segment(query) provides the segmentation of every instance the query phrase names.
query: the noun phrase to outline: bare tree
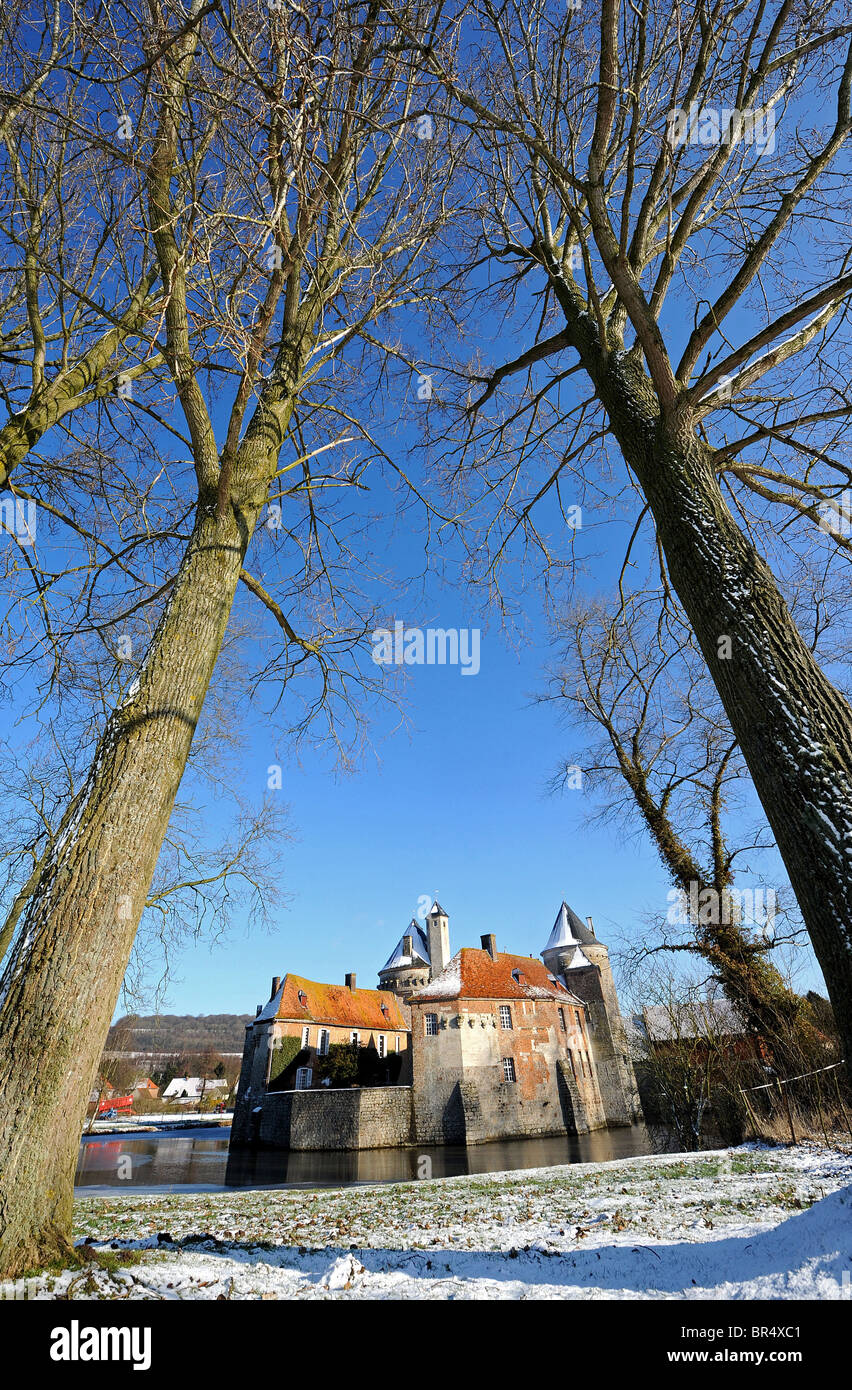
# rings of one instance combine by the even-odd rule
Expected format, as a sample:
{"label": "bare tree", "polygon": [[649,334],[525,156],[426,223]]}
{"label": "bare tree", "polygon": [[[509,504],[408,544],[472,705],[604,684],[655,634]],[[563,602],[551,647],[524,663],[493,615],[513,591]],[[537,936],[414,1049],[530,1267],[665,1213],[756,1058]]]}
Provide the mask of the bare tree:
{"label": "bare tree", "polygon": [[852,24],[846,3],[698,0],[672,7],[604,0],[600,7],[473,0],[463,11],[439,4],[439,38],[427,49],[408,38],[454,99],[458,120],[475,132],[479,219],[470,236],[481,298],[489,290],[502,336],[525,334],[529,345],[501,365],[460,364],[446,376],[448,479],[488,528],[487,578],[517,536],[539,547],[547,564],[577,536],[564,528],[552,537],[567,501],[592,504],[615,492],[652,520],[668,579],[688,618],[775,837],[829,990],[848,1054],[852,1056],[852,711],[790,613],[784,566],[769,566],[767,537],[784,536],[789,567],[807,549],[835,572],[849,557],[849,468],[843,439],[849,417],[849,190],[842,160],[852,131]]}
{"label": "bare tree", "polygon": [[[640,826],[649,836],[674,886],[666,915],[659,914],[651,939],[636,944],[634,955],[681,954],[702,956],[746,1027],[759,1036],[783,1071],[793,1072],[810,1022],[807,1003],[791,989],[769,955],[786,941],[795,940],[799,930],[783,905],[783,887],[754,888],[752,857],[768,849],[773,841],[763,820],[748,828],[750,779],[687,621],[672,597],[651,589],[623,598],[612,615],[601,605],[577,606],[563,614],[556,628],[563,649],[546,693],[588,737],[585,749],[567,762],[555,783],[570,781],[581,768],[584,790],[597,801],[597,817],[627,827]],[[740,891],[742,867],[752,886]],[[730,825],[737,814],[737,831],[733,838]]]}
{"label": "bare tree", "polygon": [[[121,254],[150,263],[164,299],[151,348],[164,365],[151,367],[160,399],[140,398],[140,412],[153,410],[159,428],[154,479],[144,474],[142,449],[130,450],[133,524],[143,530],[146,501],[159,511],[164,486],[175,514],[155,560],[166,578],[143,591],[142,607],[153,628],[131,681],[101,727],[90,769],[48,850],[0,985],[0,1269],[7,1274],[68,1251],[72,1186],[79,1127],[103,1042],[241,582],[274,623],[287,654],[277,665],[278,680],[308,657],[316,669],[322,713],[333,709],[329,691],[346,678],[347,654],[362,694],[376,677],[356,665],[370,626],[369,597],[357,589],[355,536],[343,537],[333,499],[357,485],[372,446],[363,408],[392,358],[384,320],[429,300],[427,247],[449,214],[444,192],[451,162],[438,141],[426,152],[415,131],[421,82],[377,5],[319,6],[310,16],[299,6],[192,4],[186,11],[176,2],[151,5],[150,23],[140,23],[131,7],[93,8],[85,25],[99,116],[128,118],[133,137],[124,187],[134,241]],[[256,534],[263,513],[280,519],[280,570],[298,569],[302,624],[247,564],[272,538]],[[136,614],[107,592],[110,631]],[[179,442],[183,454],[162,474],[162,433]]]}

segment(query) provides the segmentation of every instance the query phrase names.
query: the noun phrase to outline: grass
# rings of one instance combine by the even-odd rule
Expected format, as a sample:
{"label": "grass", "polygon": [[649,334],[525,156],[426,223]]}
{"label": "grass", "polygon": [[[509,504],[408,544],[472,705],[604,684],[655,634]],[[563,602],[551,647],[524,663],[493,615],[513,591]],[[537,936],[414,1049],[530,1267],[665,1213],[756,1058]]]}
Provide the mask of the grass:
{"label": "grass", "polygon": [[713,1236],[770,1226],[852,1181],[852,1155],[814,1146],[752,1146],[720,1152],[638,1158],[605,1163],[348,1188],[141,1194],[128,1190],[106,1198],[80,1197],[75,1203],[75,1265],[48,1272],[47,1297],[118,1298],[155,1295],[169,1276],[158,1272],[179,1258],[235,1257],[251,1265],[291,1263],[318,1251],[433,1252],[493,1252],[514,1258],[519,1250],[555,1254],[616,1243],[642,1244],[701,1241]]}

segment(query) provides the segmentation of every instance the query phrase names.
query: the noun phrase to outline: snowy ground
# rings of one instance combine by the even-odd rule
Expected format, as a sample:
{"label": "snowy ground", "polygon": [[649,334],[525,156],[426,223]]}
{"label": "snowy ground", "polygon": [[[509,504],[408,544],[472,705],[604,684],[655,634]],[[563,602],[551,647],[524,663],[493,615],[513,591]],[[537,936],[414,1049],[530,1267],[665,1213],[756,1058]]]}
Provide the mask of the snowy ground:
{"label": "snowy ground", "polygon": [[184,1126],[208,1126],[212,1128],[229,1128],[233,1119],[231,1113],[215,1114],[208,1112],[187,1111],[175,1114],[155,1114],[125,1117],[111,1120],[96,1120],[90,1131],[88,1121],[83,1136],[89,1133],[98,1134],[144,1132],[153,1131],[163,1127],[180,1128]]}
{"label": "snowy ground", "polygon": [[[852,1298],[852,1154],[805,1145],[794,1149],[751,1146],[710,1153],[653,1157],[370,1187],[312,1191],[259,1191],[81,1199],[75,1204],[77,1236],[101,1249],[142,1251],[139,1262],[109,1273],[90,1264],[86,1270],[28,1281],[27,1297],[199,1299],[343,1298],[347,1299],[692,1298]],[[0,1297],[15,1297],[11,1287],[0,1284]]]}

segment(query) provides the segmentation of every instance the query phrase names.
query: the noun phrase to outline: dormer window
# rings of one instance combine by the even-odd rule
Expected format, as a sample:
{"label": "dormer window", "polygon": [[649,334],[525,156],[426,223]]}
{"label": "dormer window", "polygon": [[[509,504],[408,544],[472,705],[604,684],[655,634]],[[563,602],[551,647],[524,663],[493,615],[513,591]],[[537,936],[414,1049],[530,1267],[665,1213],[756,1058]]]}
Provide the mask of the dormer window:
{"label": "dormer window", "polygon": [[307,995],[301,988],[298,992],[298,1001],[301,1006],[306,1007],[307,1005]]}
{"label": "dormer window", "polygon": [[519,985],[523,982],[524,976],[520,969],[514,968],[511,973],[513,980]]}

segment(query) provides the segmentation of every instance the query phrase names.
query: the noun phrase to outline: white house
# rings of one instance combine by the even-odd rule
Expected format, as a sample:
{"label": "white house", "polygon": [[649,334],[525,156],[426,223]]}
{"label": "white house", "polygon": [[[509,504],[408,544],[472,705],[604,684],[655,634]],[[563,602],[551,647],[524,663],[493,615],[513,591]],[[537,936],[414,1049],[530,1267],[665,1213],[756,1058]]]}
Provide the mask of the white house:
{"label": "white house", "polygon": [[164,1101],[171,1100],[179,1102],[200,1101],[204,1096],[216,1091],[228,1092],[229,1084],[225,1079],[205,1079],[197,1077],[175,1077],[164,1090],[161,1097]]}

